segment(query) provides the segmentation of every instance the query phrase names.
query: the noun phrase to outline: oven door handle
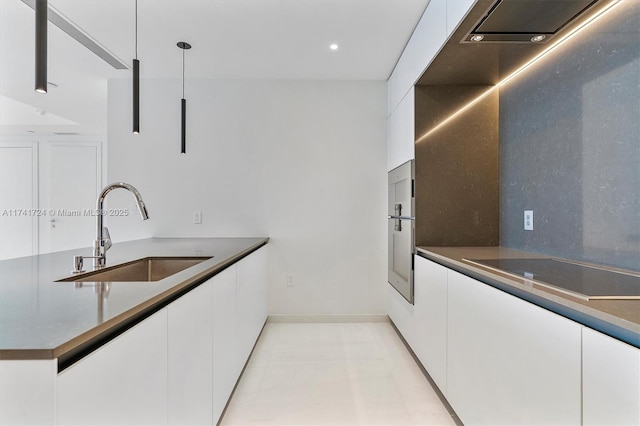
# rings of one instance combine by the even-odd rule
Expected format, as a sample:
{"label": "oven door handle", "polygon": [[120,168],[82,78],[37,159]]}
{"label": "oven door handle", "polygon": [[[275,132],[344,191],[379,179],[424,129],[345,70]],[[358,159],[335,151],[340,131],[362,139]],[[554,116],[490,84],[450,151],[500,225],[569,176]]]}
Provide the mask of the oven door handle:
{"label": "oven door handle", "polygon": [[413,220],[413,218],[405,216],[389,216],[389,219],[393,219],[395,223],[394,224],[394,231],[397,232],[402,232],[402,221],[405,220]]}

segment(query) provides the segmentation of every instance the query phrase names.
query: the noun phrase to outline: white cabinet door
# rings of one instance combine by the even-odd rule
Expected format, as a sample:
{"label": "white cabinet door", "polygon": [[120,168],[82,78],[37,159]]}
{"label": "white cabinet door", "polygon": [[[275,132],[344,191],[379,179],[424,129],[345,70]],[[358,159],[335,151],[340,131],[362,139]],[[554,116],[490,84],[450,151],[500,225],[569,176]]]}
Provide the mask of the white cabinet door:
{"label": "white cabinet door", "polygon": [[168,306],[168,424],[173,425],[214,424],[211,402],[213,398],[213,278],[186,294]]}
{"label": "white cabinet door", "polygon": [[447,0],[447,38],[456,30],[458,26],[472,6],[475,4],[475,0]]}
{"label": "white cabinet door", "polygon": [[423,365],[444,395],[446,395],[446,384],[447,324],[447,268],[419,256],[415,256],[415,335],[416,345],[413,349]]}
{"label": "white cabinet door", "polygon": [[68,368],[58,375],[58,424],[95,425],[161,425],[167,423],[167,308],[159,311]]}
{"label": "white cabinet door", "polygon": [[387,284],[387,313],[391,320],[402,336],[413,350],[414,344],[414,305],[410,304],[391,284]]}
{"label": "white cabinet door", "polygon": [[14,426],[21,425],[55,425],[55,382],[57,374],[57,360],[0,360],[0,425]]}
{"label": "white cabinet door", "polygon": [[413,86],[407,94],[398,107],[387,120],[387,172],[414,158],[415,154],[415,96]]}
{"label": "white cabinet door", "polygon": [[263,247],[237,263],[237,359],[239,364],[237,368],[242,369],[248,358],[267,318],[267,247]]}
{"label": "white cabinet door", "polygon": [[640,425],[640,349],[631,346],[603,334],[587,328],[583,328],[583,425]]}
{"label": "white cabinet door", "polygon": [[443,0],[431,0],[416,27],[388,81],[388,116],[393,112],[409,90],[417,81],[442,47],[447,37],[447,2]]}
{"label": "white cabinet door", "polygon": [[448,337],[447,360],[447,398],[464,424],[489,424],[530,425],[535,424],[576,425],[581,423],[581,325],[453,271],[448,271]]}
{"label": "white cabinet door", "polygon": [[238,378],[238,363],[236,349],[236,265],[232,265],[212,278],[213,286],[213,419],[217,422],[221,415]]}

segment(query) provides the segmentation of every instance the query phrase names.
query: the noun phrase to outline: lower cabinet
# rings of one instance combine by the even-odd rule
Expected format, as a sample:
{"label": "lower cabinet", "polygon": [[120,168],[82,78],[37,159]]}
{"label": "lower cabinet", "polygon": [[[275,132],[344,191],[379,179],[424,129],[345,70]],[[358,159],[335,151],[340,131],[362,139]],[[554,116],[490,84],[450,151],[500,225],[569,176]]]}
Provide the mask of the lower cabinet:
{"label": "lower cabinet", "polygon": [[0,425],[5,426],[55,424],[55,384],[57,373],[57,360],[51,359],[49,360],[0,360]]}
{"label": "lower cabinet", "polygon": [[628,345],[620,341],[588,328],[583,328],[583,425],[640,425],[640,349]]}
{"label": "lower cabinet", "polygon": [[415,260],[415,274],[414,285],[415,298],[414,315],[416,324],[414,328],[415,342],[414,352],[437,385],[441,392],[446,395],[447,381],[447,274],[447,268],[416,255]]}
{"label": "lower cabinet", "polygon": [[403,337],[412,348],[415,348],[414,329],[415,322],[414,317],[414,306],[407,302],[401,294],[389,283],[387,286],[387,313],[393,323]]}
{"label": "lower cabinet", "polygon": [[530,425],[534,424],[579,425],[581,421],[581,326],[570,320],[453,271],[448,271],[447,398],[464,424],[489,424]]}
{"label": "lower cabinet", "polygon": [[159,311],[71,366],[59,374],[57,380],[57,417],[59,425],[158,425],[167,423],[167,308]]}
{"label": "lower cabinet", "polygon": [[236,291],[237,301],[237,325],[236,329],[238,361],[239,369],[244,366],[256,342],[268,315],[267,254],[267,249],[260,249],[237,263],[237,287]]}
{"label": "lower cabinet", "polygon": [[174,425],[216,424],[220,417],[267,318],[267,305],[266,248],[262,248],[229,267],[169,305],[168,372],[169,384],[168,423]]}
{"label": "lower cabinet", "polygon": [[[217,423],[264,324],[267,316],[266,248],[261,248],[187,293],[57,375],[50,375],[51,395],[57,379],[57,423],[61,425],[82,424],[135,425],[196,425]],[[49,412],[43,409],[40,417],[0,410],[0,421],[6,416],[10,423],[32,423],[42,417],[52,419],[54,410],[52,406]],[[20,368],[3,363],[0,373],[7,377],[23,378]],[[4,391],[4,387],[0,387],[0,402],[10,401]],[[34,423],[52,424],[53,420]],[[35,385],[26,390],[33,392]]]}
{"label": "lower cabinet", "polygon": [[213,413],[214,423],[216,423],[221,415],[240,373],[240,369],[236,345],[236,329],[237,325],[236,306],[236,269],[235,265],[214,276],[213,309]]}
{"label": "lower cabinet", "polygon": [[168,425],[213,424],[213,412],[210,405],[213,400],[213,317],[215,276],[172,303],[168,307]]}

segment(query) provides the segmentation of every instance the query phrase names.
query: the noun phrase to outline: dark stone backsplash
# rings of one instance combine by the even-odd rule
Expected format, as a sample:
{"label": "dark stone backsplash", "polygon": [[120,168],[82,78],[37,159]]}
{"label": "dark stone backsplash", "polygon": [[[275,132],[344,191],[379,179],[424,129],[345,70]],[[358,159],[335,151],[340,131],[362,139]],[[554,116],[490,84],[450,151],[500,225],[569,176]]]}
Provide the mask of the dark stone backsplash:
{"label": "dark stone backsplash", "polygon": [[[640,270],[640,2],[624,2],[613,12],[543,59],[515,81],[500,89],[500,245],[565,258],[636,270]],[[534,210],[534,231],[523,231],[523,210]]]}

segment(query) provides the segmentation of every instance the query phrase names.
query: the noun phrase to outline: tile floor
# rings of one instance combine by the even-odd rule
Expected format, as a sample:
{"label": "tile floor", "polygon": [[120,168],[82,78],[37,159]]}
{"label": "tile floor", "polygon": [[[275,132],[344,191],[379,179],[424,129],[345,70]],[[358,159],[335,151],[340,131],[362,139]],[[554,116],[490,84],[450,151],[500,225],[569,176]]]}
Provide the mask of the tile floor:
{"label": "tile floor", "polygon": [[296,324],[269,323],[265,327],[222,420],[222,425],[456,425],[391,325],[387,323]]}

